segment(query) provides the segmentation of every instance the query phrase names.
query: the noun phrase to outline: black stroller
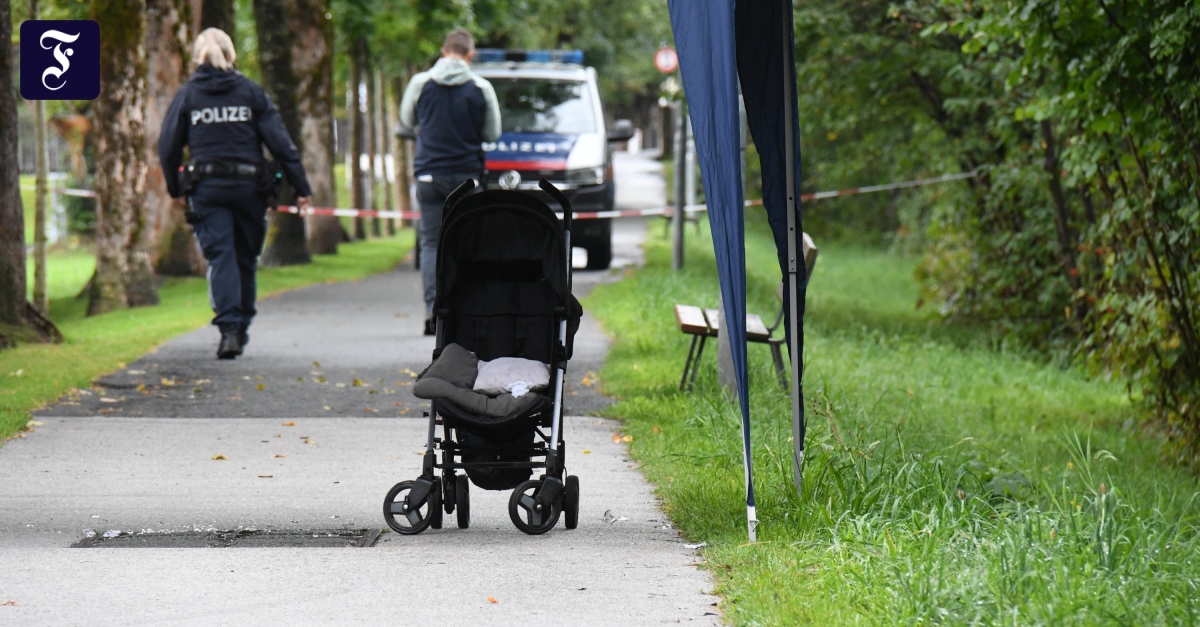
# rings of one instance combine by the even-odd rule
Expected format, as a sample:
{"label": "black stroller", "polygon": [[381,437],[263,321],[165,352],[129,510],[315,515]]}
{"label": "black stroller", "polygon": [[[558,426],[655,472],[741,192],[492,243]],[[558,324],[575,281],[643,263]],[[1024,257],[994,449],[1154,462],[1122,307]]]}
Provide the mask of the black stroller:
{"label": "black stroller", "polygon": [[[432,397],[427,440],[421,477],[396,484],[386,495],[383,510],[388,527],[401,534],[417,534],[429,527],[441,528],[444,514],[455,513],[460,529],[470,526],[469,483],[488,490],[512,490],[508,508],[513,525],[527,534],[543,534],[554,527],[562,515],[569,530],[578,525],[579,484],[576,476],[566,475],[562,428],[565,372],[583,309],[571,293],[571,208],[565,195],[543,178],[539,187],[564,210],[562,222],[542,197],[514,191],[492,190],[470,194],[475,184],[467,180],[445,202],[437,257],[434,362],[421,378],[430,376],[442,357],[456,351],[484,361],[513,356],[547,364],[550,374],[548,388],[523,401],[521,410],[502,416],[481,414],[448,397]],[[534,479],[534,469],[545,469]]]}

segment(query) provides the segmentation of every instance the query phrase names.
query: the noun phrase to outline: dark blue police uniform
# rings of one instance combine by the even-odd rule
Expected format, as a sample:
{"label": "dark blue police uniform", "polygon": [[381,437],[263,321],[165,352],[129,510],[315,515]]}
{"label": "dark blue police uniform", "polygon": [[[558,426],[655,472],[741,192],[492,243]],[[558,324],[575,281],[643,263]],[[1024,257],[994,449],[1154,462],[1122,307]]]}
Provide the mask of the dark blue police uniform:
{"label": "dark blue police uniform", "polygon": [[[236,356],[248,338],[246,332],[256,313],[256,265],[265,240],[267,200],[259,187],[264,143],[281,168],[299,197],[311,196],[299,153],[282,122],[279,111],[263,88],[235,70],[221,71],[207,64],[201,65],[177,93],[164,118],[158,150],[169,193],[174,198],[189,192],[190,208],[188,219],[209,266],[208,277],[211,304],[216,314],[212,322],[224,335],[237,334],[239,347],[234,355],[218,354],[225,359]],[[183,190],[177,176],[185,144],[190,149],[190,165],[197,178],[190,192]]]}

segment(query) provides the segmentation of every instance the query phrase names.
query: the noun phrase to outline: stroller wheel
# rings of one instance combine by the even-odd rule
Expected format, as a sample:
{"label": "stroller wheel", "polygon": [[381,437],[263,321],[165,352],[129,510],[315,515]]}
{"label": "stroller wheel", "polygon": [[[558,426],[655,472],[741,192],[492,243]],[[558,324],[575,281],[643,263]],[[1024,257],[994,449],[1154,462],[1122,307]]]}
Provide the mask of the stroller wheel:
{"label": "stroller wheel", "polygon": [[469,478],[465,475],[459,475],[456,480],[457,485],[455,489],[457,524],[460,529],[468,529],[470,520],[469,483]]}
{"label": "stroller wheel", "polygon": [[579,481],[577,476],[569,475],[566,479],[564,490],[564,502],[563,507],[565,528],[569,529],[576,529],[578,524],[579,500]]}
{"label": "stroller wheel", "polygon": [[386,495],[383,510],[385,520],[390,528],[397,533],[407,535],[415,535],[425,530],[431,523],[430,513],[435,510],[431,507],[431,495],[425,497],[418,502],[411,503],[409,498],[416,483],[410,480],[401,482],[392,487]]}
{"label": "stroller wheel", "polygon": [[430,506],[429,514],[430,520],[430,526],[434,529],[441,529],[443,525],[442,490],[441,480],[436,478],[433,481],[433,487],[430,492],[429,496]]}
{"label": "stroller wheel", "polygon": [[513,491],[509,501],[509,510],[510,518],[515,526],[524,533],[532,535],[540,535],[550,530],[557,524],[561,511],[561,506],[557,498],[548,503],[540,503],[537,497],[543,486],[543,480],[528,480],[518,485]]}

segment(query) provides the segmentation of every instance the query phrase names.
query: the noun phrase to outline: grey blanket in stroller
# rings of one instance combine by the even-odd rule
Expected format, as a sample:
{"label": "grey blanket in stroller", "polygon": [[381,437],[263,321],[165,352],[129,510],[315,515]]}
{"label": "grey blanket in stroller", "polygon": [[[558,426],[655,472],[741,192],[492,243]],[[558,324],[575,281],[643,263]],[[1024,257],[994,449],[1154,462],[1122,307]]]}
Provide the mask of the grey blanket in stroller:
{"label": "grey blanket in stroller", "polygon": [[429,400],[447,400],[462,409],[478,415],[500,418],[528,412],[544,400],[539,394],[525,394],[519,398],[507,393],[495,397],[473,390],[478,371],[479,360],[477,356],[456,343],[446,345],[439,357],[422,373],[413,388],[414,397]]}

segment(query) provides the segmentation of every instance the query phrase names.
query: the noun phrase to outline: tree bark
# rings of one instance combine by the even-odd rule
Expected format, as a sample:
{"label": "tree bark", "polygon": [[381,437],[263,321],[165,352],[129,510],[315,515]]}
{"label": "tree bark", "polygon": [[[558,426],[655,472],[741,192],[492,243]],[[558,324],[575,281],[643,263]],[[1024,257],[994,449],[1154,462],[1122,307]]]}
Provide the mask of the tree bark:
{"label": "tree bark", "polygon": [[11,12],[10,2],[1,2],[0,7],[0,349],[8,344],[4,327],[21,327],[25,326],[24,307],[26,300],[26,261],[23,206],[19,188],[18,151],[18,116],[14,78]]}
{"label": "tree bark", "polygon": [[146,185],[147,170],[145,121],[146,55],[143,43],[146,25],[145,0],[92,0],[92,16],[104,34],[101,43],[101,92],[94,104],[96,136],[97,258],[88,307],[89,316],[127,307],[158,304],[157,289],[148,251],[151,234],[147,218]]}
{"label": "tree bark", "polygon": [[[34,276],[33,305],[45,316],[49,316],[49,306],[47,288],[46,246],[47,242],[46,225],[49,168],[48,164],[46,122],[44,101],[38,100],[32,102],[34,115],[36,154],[35,228],[34,241]],[[29,0],[29,19],[40,20],[39,0]]]}
{"label": "tree bark", "polygon": [[[393,148],[390,135],[387,131],[386,96],[386,83],[383,79],[382,70],[376,69],[374,80],[375,90],[374,104],[377,153],[382,173],[383,201],[383,207],[388,211],[394,211],[393,185],[389,175],[389,157],[393,157]],[[390,236],[395,234],[396,228],[395,220],[390,218],[385,221],[386,233]],[[394,157],[390,160],[394,164]]]}
{"label": "tree bark", "polygon": [[[381,149],[381,143],[378,138],[378,110],[376,101],[378,94],[375,72],[368,53],[365,67],[364,80],[367,86],[366,102],[367,108],[367,150],[369,157],[369,164],[366,176],[368,195],[368,208],[372,210],[379,210],[378,193],[378,182],[377,175]],[[382,237],[382,220],[375,216],[371,221],[371,234],[375,237]]]}
{"label": "tree bark", "polygon": [[231,38],[235,37],[235,8],[233,0],[202,0],[199,29],[201,30],[212,27],[225,31]]}
{"label": "tree bark", "polygon": [[[350,168],[347,174],[351,181],[352,203],[355,208],[366,208],[367,204],[366,193],[361,166],[361,157],[366,151],[366,126],[363,114],[364,104],[361,92],[363,77],[363,67],[366,62],[367,51],[365,38],[359,37],[352,42],[351,59],[351,109],[348,114],[351,130],[350,157]],[[367,238],[366,221],[363,217],[354,218],[354,239],[362,240]]]}
{"label": "tree bark", "polygon": [[[307,11],[313,4],[302,0],[254,0],[254,8],[259,47],[259,60],[262,71],[264,87],[274,100],[285,126],[301,153],[305,154],[298,101],[297,77],[294,71],[292,44],[308,44],[294,36],[293,29],[299,26],[296,22],[315,17]],[[274,211],[270,213],[265,247],[261,262],[264,266],[279,266],[311,263],[311,256],[307,246],[304,217]],[[283,204],[293,204],[295,193],[287,185],[280,199]],[[325,21],[323,10],[319,21]]]}
{"label": "tree bark", "polygon": [[[406,82],[406,77],[398,76],[392,79],[391,99],[387,99],[385,134],[394,141],[395,175],[397,208],[403,212],[408,212],[413,210],[410,200],[411,187],[409,148],[409,141],[394,137],[392,125],[398,122],[398,110]],[[400,227],[405,226],[408,222],[401,220]]]}
{"label": "tree bark", "polygon": [[163,173],[157,155],[157,145],[165,113],[175,93],[184,82],[189,58],[190,29],[192,5],[190,0],[147,0],[146,48],[147,54],[146,131],[146,152],[148,167],[146,183],[146,197],[153,241],[152,260],[156,273],[168,276],[203,276],[206,270],[206,261],[184,218],[184,209],[170,197],[166,187],[165,176],[175,176],[177,173]]}
{"label": "tree bark", "polygon": [[1047,119],[1042,121],[1040,127],[1044,144],[1044,167],[1049,177],[1050,189],[1055,211],[1055,223],[1057,234],[1060,261],[1064,272],[1073,291],[1080,288],[1080,280],[1075,257],[1076,236],[1070,226],[1069,210],[1061,182],[1061,166],[1057,154],[1055,138],[1051,121]]}
{"label": "tree bark", "polygon": [[[301,150],[307,175],[312,188],[314,206],[331,207],[337,205],[333,171],[334,157],[333,110],[333,68],[334,34],[332,22],[324,17],[330,10],[330,0],[298,0],[291,18],[293,72],[297,80],[294,89],[298,101],[297,107],[301,120],[298,145]],[[308,229],[308,245],[314,254],[336,254],[340,242],[346,237],[340,221],[336,216],[308,216],[306,220]]]}

